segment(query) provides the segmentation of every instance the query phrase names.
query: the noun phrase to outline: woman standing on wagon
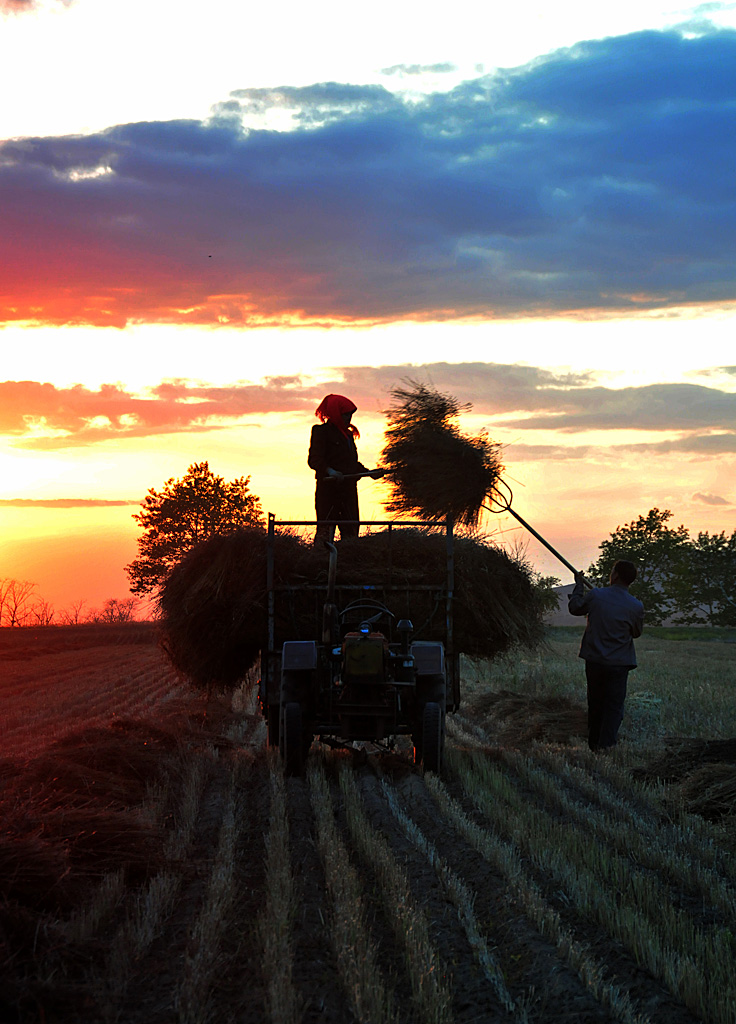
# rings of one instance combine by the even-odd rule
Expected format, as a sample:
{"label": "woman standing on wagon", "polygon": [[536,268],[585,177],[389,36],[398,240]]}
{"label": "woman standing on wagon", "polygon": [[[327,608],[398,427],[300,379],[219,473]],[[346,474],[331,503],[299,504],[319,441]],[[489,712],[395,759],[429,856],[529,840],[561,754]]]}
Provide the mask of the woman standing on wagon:
{"label": "woman standing on wagon", "polygon": [[322,423],[313,427],[311,433],[308,464],[315,472],[316,480],[315,506],[318,524],[314,543],[324,540],[333,541],[335,532],[335,523],[339,524],[341,539],[359,536],[359,511],[357,489],[357,474],[369,474],[375,480],[384,475],[382,470],[370,471],[359,461],[355,441],[360,436],[358,429],[350,422],[357,407],[351,400],[343,396],[330,394],[324,398],[315,413]]}

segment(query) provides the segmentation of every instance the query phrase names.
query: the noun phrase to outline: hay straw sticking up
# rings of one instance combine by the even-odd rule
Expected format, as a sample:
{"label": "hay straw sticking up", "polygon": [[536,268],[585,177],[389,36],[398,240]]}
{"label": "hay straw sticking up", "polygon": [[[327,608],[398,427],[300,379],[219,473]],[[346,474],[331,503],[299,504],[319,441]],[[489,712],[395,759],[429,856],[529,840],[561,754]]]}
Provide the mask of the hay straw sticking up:
{"label": "hay straw sticking up", "polygon": [[461,432],[456,421],[461,411],[470,410],[470,405],[460,405],[454,397],[415,381],[408,380],[391,390],[393,405],[386,412],[388,424],[381,462],[389,474],[390,496],[386,503],[387,512],[398,515],[415,515],[434,520],[449,518],[462,525],[473,527],[477,524],[482,508],[497,485],[503,467],[500,460],[500,445],[490,440],[484,432],[472,437]]}

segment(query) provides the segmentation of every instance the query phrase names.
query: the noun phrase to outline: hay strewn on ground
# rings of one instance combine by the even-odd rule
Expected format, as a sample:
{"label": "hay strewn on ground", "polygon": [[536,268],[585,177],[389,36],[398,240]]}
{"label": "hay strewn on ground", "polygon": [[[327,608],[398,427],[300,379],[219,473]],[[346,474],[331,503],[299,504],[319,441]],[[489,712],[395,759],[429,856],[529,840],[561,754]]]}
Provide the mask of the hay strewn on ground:
{"label": "hay strewn on ground", "polygon": [[711,763],[698,768],[683,779],[678,788],[679,795],[688,811],[712,820],[716,820],[733,812],[736,805],[736,765],[727,763]]}
{"label": "hay strewn on ground", "polygon": [[733,815],[736,804],[736,739],[713,740],[693,739],[671,739],[666,741],[665,750],[644,767],[634,773],[640,779],[673,783],[669,796],[691,813],[697,814],[710,820],[726,819]]}
{"label": "hay strewn on ground", "polygon": [[587,735],[587,711],[585,707],[561,696],[535,697],[503,690],[498,692],[486,691],[478,693],[471,702],[469,711],[475,721],[490,732],[495,740],[505,746],[522,746],[534,741],[543,741],[553,743],[571,743]]}
{"label": "hay strewn on ground", "polygon": [[657,780],[669,782],[680,781],[687,775],[706,764],[721,763],[736,765],[736,739],[715,740],[671,738],[665,741],[665,750],[651,761],[645,768],[637,770],[637,776],[644,779]]}
{"label": "hay strewn on ground", "polygon": [[[267,639],[266,534],[254,529],[212,538],[191,551],[173,571],[161,593],[163,644],[173,664],[200,687],[227,689],[236,686],[256,660]],[[396,617],[411,617],[417,639],[444,639],[446,568],[446,541],[442,532],[398,527],[339,543],[337,582],[339,607],[360,595],[345,588],[351,585],[376,588],[362,596],[386,602]],[[467,537],[455,537],[454,650],[479,658],[491,658],[518,645],[535,646],[543,634],[541,605],[527,570],[498,548]],[[327,553],[288,533],[277,533],[275,552],[276,584],[281,588],[276,599],[276,644],[292,639],[318,639],[328,562]],[[412,586],[430,586],[429,590],[412,594]],[[388,585],[399,590],[389,595],[380,589]]]}
{"label": "hay strewn on ground", "polygon": [[163,863],[163,832],[138,812],[149,784],[165,778],[170,760],[168,754],[179,746],[180,739],[144,722],[129,720],[120,727],[82,729],[49,748],[44,754],[30,761],[8,760],[0,761],[3,795],[0,805],[5,826],[0,838],[0,901],[14,901],[24,906],[61,910],[72,908],[89,879],[122,867],[133,881],[152,876]]}

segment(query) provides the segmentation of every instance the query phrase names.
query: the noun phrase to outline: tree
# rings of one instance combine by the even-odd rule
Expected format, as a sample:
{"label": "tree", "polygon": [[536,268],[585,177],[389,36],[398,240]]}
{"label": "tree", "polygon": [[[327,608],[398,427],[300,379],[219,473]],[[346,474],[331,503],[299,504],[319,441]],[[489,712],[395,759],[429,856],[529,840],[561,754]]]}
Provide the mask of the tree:
{"label": "tree", "polygon": [[144,594],[154,591],[162,585],[171,570],[194,545],[211,536],[229,533],[248,526],[264,526],[264,518],[259,498],[249,492],[250,477],[236,479],[229,483],[209,470],[208,461],[191,465],[183,479],[168,479],[160,492],[150,488],[142,504],[142,511],[132,516],[145,531],[138,541],[139,557],[126,567],[133,593]]}
{"label": "tree", "polygon": [[680,610],[684,582],[689,576],[689,556],[691,544],[687,528],[682,525],[675,530],[666,525],[672,517],[672,511],[653,508],[648,514],[617,528],[610,537],[599,545],[600,555],[587,572],[596,584],[605,585],[615,562],[619,559],[628,559],[636,565],[638,573],[637,580],[632,586],[632,592],[643,602],[648,623],[657,625]]}
{"label": "tree", "polygon": [[52,624],[56,614],[53,606],[47,601],[39,597],[30,608],[26,621],[31,620],[35,626],[47,626]]}
{"label": "tree", "polygon": [[28,605],[36,587],[35,583],[28,581],[7,578],[0,581],[0,623],[13,627],[24,625],[29,613]]}
{"label": "tree", "polygon": [[736,530],[728,537],[725,532],[711,535],[707,532],[698,533],[697,538],[691,542],[688,554],[688,574],[682,578],[677,594],[683,621],[687,623],[709,622],[713,626],[736,626]]}
{"label": "tree", "polygon": [[119,599],[113,598],[106,600],[101,610],[91,613],[88,617],[88,621],[96,624],[103,623],[121,623],[134,621],[134,615],[138,602],[136,598]]}
{"label": "tree", "polygon": [[82,611],[86,603],[86,599],[76,599],[68,609],[63,610],[60,614],[61,623],[64,625],[77,625],[83,621]]}

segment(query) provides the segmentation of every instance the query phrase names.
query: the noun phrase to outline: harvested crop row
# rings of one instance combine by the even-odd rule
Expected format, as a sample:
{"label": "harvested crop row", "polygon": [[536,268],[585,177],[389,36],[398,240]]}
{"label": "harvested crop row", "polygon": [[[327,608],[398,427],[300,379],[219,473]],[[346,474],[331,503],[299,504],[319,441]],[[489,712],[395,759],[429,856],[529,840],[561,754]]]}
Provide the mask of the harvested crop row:
{"label": "harvested crop row", "polygon": [[438,955],[430,936],[426,916],[413,898],[406,873],[397,861],[386,838],[372,827],[362,803],[359,788],[353,775],[343,768],[340,773],[340,786],[345,802],[345,812],[351,839],[362,860],[377,877],[386,914],[393,927],[396,940],[403,953],[404,964],[412,990],[412,999],[420,1019],[428,1024],[449,1024],[452,1020],[452,998],[450,988],[443,974]]}
{"label": "harvested crop row", "polygon": [[639,866],[656,872],[660,884],[671,886],[671,902],[679,902],[689,895],[690,913],[697,917],[694,907],[700,906],[709,917],[716,909],[725,922],[736,928],[736,889],[713,870],[703,866],[698,855],[694,856],[690,850],[680,851],[678,839],[682,837],[681,829],[672,828],[660,829],[658,821],[648,820],[623,803],[615,808],[595,806],[596,796],[594,785],[584,786],[585,794],[567,789],[561,773],[541,767],[534,758],[512,750],[501,750],[501,759],[518,777],[520,781],[549,812],[556,812],[567,821],[589,832],[598,846],[604,845],[634,861]]}
{"label": "harvested crop row", "polygon": [[318,844],[324,866],[328,893],[330,898],[332,935],[340,973],[340,980],[351,1001],[353,1013],[360,1024],[393,1024],[397,1020],[392,992],[380,970],[376,949],[371,940],[364,907],[363,887],[359,876],[349,859],[348,853],[336,826],[328,784],[322,766],[313,764],[309,775],[310,793],[316,821]]}
{"label": "harvested crop row", "polygon": [[524,911],[543,935],[551,937],[560,955],[575,971],[583,984],[592,992],[596,999],[608,1007],[615,1018],[623,1024],[646,1024],[648,1018],[635,1007],[629,995],[612,980],[607,980],[607,968],[584,945],[574,939],[571,932],[563,926],[560,916],[545,899],[538,885],[526,875],[518,849],[512,844],[503,840],[496,833],[479,827],[449,794],[447,790],[436,776],[428,776],[426,783],[443,815],[450,820],[475,850],[507,879]]}
{"label": "harvested crop row", "polygon": [[[16,699],[8,704],[0,733],[5,756],[20,754],[30,756],[77,728],[80,721],[91,727],[106,724],[112,717],[146,713],[162,701],[191,694],[191,689],[181,682],[157,653],[146,654],[143,659],[138,651],[136,669],[122,671],[119,663],[113,659],[91,673],[81,670],[63,686],[63,701],[49,699],[49,688],[32,693],[20,704]],[[115,654],[115,649],[107,649],[108,659]]]}
{"label": "harvested crop row", "polygon": [[436,873],[448,897],[454,905],[474,955],[485,977],[491,985],[504,1009],[516,1020],[526,1024],[526,1015],[523,1006],[516,1004],[506,986],[502,970],[479,926],[473,907],[473,893],[439,855],[434,845],[426,837],[400,805],[392,788],[384,781],[383,786],[385,795],[391,810],[409,839],[426,858]]}
{"label": "harvested crop row", "polygon": [[241,801],[233,777],[227,790],[214,858],[202,901],[192,930],[190,943],[184,958],[183,973],[174,996],[174,1003],[180,1024],[204,1024],[215,1015],[216,975],[222,960],[221,945],[228,922],[234,915],[237,887],[235,854],[243,822]]}
{"label": "harvested crop row", "polygon": [[672,906],[668,892],[653,873],[643,869],[608,846],[592,841],[587,830],[531,805],[518,782],[476,753],[460,754],[451,750],[449,760],[466,794],[484,818],[516,844],[524,855],[531,857],[538,870],[552,877],[565,894],[577,914],[587,917],[627,947],[638,962],[643,964],[695,1013],[716,1024],[731,1022],[736,1004],[736,992],[732,972],[733,940],[730,928],[719,924],[695,926],[687,911]]}
{"label": "harvested crop row", "polygon": [[296,890],[290,858],[289,831],[284,780],[280,760],[272,753],[269,759],[269,773],[271,806],[269,830],[265,839],[266,863],[265,902],[257,927],[263,955],[266,1013],[271,1024],[297,1024],[301,1017],[299,996],[293,983],[293,922],[296,911]]}

